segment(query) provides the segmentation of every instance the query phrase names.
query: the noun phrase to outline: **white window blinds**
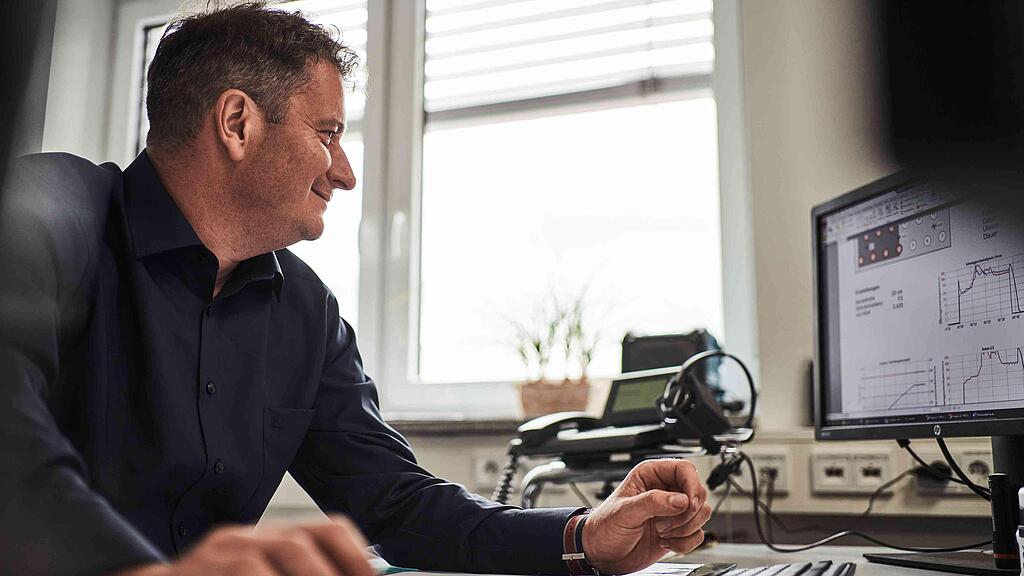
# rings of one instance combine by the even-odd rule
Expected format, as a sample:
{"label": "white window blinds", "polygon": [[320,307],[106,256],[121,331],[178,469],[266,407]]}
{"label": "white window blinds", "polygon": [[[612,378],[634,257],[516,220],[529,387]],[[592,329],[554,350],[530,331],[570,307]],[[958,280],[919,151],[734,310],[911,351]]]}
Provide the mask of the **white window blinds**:
{"label": "white window blinds", "polygon": [[[367,60],[366,54],[368,13],[366,0],[300,0],[279,4],[277,8],[288,11],[299,11],[308,19],[315,23],[329,27],[336,27],[340,30],[342,43],[357,53],[360,61],[360,74],[365,73]],[[358,130],[365,111],[365,96],[364,85],[359,85],[353,90],[346,91],[345,98],[347,120],[350,132]]]}
{"label": "white window blinds", "polygon": [[645,90],[671,89],[673,79],[708,80],[714,61],[712,0],[435,0],[427,0],[424,103],[427,114],[518,101],[546,98],[638,84]]}
{"label": "white window blinds", "polygon": [[[277,5],[276,8],[288,11],[299,11],[310,20],[322,25],[335,26],[341,31],[341,39],[345,45],[357,52],[361,63],[361,70],[365,70],[367,33],[367,11],[366,0],[298,0]],[[144,148],[149,127],[145,106],[145,95],[147,88],[146,73],[155,55],[157,47],[166,29],[166,22],[170,16],[162,22],[146,25],[142,31],[143,53],[140,96],[138,102],[135,155]],[[346,107],[349,132],[358,132],[365,108],[365,92],[360,88],[346,92]]]}

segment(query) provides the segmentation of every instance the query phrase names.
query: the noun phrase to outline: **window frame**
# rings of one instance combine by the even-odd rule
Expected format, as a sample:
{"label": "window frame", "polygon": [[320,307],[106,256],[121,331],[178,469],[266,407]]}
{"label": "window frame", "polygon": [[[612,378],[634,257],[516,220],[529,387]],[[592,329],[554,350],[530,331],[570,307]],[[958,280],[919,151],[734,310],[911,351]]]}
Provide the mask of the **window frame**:
{"label": "window frame", "polygon": [[519,409],[514,382],[425,382],[418,379],[421,166],[423,134],[428,120],[446,125],[493,121],[496,116],[515,114],[519,118],[571,111],[586,111],[626,105],[715,95],[719,119],[719,171],[722,237],[723,313],[729,348],[757,369],[752,214],[747,182],[747,160],[742,91],[739,8],[737,0],[715,0],[714,15],[716,61],[713,74],[684,78],[640,81],[613,88],[427,114],[422,107],[425,1],[388,0],[390,33],[387,157],[393,161],[387,166],[384,207],[379,222],[385,236],[379,239],[385,261],[380,329],[373,368],[378,376],[385,415],[397,419],[464,420],[517,417]]}
{"label": "window frame", "polygon": [[[519,410],[514,382],[427,383],[417,380],[419,300],[419,231],[422,139],[427,118],[423,108],[423,81],[425,0],[375,0],[368,3],[367,42],[368,96],[362,129],[364,148],[362,217],[360,226],[359,343],[366,372],[377,381],[386,418],[401,420],[479,420],[516,418]],[[718,111],[718,143],[725,345],[758,373],[756,304],[752,202],[749,190],[749,165],[743,85],[740,9],[738,0],[714,0],[714,72],[706,77],[638,82],[620,87],[545,98],[543,102],[496,104],[465,111],[437,112],[431,121],[443,123],[473,123],[485,114],[541,115],[576,110],[594,110],[636,101],[645,103],[713,93]],[[109,114],[106,149],[108,157],[125,165],[133,159],[138,124],[137,103],[141,97],[142,35],[145,27],[166,18],[178,8],[178,0],[126,0],[118,4],[110,110],[128,110],[128,114]]]}

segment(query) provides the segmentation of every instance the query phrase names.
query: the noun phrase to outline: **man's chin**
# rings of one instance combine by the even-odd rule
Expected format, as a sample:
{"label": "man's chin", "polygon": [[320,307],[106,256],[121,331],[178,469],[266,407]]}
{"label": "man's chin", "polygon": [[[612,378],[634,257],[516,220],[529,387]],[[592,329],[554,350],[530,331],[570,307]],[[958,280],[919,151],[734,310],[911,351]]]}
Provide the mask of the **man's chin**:
{"label": "man's chin", "polygon": [[322,218],[317,218],[315,223],[311,223],[310,225],[304,226],[301,232],[301,239],[307,241],[312,241],[321,237],[324,230],[324,224]]}

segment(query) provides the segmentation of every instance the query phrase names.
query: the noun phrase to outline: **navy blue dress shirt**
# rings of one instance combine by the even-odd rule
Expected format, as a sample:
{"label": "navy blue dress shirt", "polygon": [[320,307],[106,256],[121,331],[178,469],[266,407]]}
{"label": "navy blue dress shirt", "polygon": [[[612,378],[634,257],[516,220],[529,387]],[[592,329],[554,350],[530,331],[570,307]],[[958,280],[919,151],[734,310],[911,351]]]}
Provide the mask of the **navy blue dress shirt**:
{"label": "navy blue dress shirt", "polygon": [[286,249],[242,261],[218,295],[211,299],[218,264],[164,188],[145,151],[122,173],[113,163],[97,166],[71,155],[51,154],[22,158],[5,196],[0,227],[0,504],[0,573],[102,574],[121,567],[176,557],[218,524],[257,522],[287,470],[325,511],[349,514],[387,560],[397,565],[431,569],[486,572],[563,573],[560,535],[572,509],[524,510],[487,501],[420,468],[406,440],[381,419],[375,385],[364,373],[351,326],[339,317],[337,300],[308,266]]}

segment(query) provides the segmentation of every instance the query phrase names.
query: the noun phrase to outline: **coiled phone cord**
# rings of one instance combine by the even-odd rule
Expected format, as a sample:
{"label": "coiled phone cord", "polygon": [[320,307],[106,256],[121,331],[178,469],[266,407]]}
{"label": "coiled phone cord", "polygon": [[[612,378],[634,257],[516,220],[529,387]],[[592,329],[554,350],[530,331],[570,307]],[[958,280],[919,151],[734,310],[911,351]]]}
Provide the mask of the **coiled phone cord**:
{"label": "coiled phone cord", "polygon": [[512,491],[512,482],[519,465],[519,448],[522,442],[519,438],[514,438],[509,443],[506,455],[506,462],[503,470],[501,479],[494,491],[491,499],[501,504],[507,504]]}

